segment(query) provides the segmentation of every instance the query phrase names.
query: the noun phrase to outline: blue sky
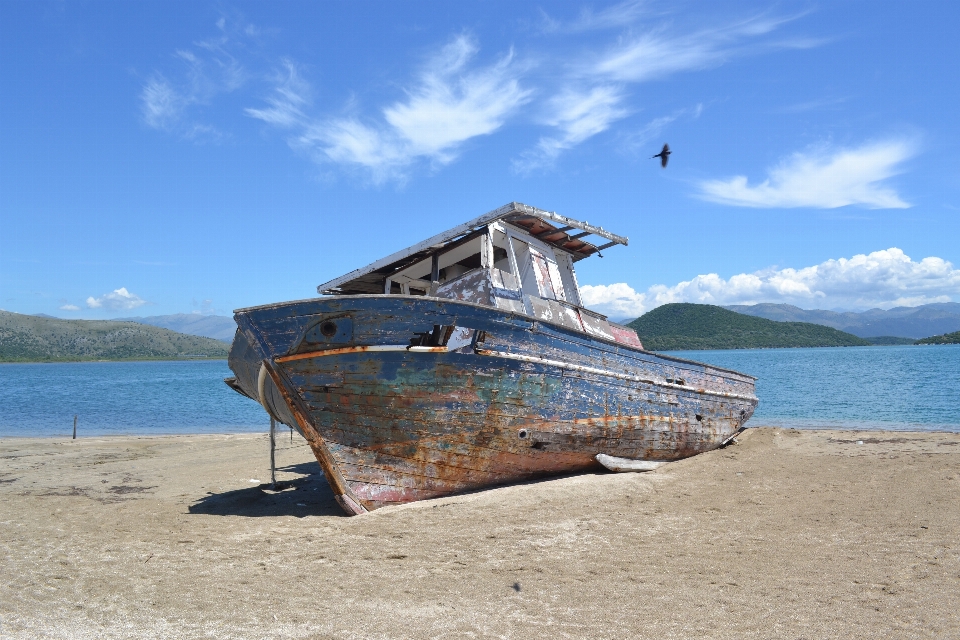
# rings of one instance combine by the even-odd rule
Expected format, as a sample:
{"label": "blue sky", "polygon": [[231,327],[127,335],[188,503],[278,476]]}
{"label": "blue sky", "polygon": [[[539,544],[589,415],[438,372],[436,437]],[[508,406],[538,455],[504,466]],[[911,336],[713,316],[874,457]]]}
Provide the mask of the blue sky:
{"label": "blue sky", "polygon": [[[189,312],[229,314],[233,308],[314,296],[316,285],[515,199],[629,235],[630,245],[578,263],[578,276],[592,307],[625,318],[670,301],[718,303],[788,302],[806,308],[859,309],[960,299],[960,129],[957,118],[960,5],[946,2],[848,2],[404,3],[0,2],[0,309],[87,319]],[[674,151],[666,170],[650,158],[666,141]]]}

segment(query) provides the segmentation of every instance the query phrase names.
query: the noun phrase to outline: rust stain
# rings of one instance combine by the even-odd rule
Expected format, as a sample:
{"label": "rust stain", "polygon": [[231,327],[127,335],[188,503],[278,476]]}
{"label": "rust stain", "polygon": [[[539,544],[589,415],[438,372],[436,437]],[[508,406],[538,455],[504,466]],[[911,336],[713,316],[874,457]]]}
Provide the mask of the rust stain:
{"label": "rust stain", "polygon": [[[357,346],[337,348],[301,353],[286,356],[282,356],[275,358],[275,362],[280,363],[327,356],[331,356],[352,353],[360,353],[382,351],[407,351],[415,353],[443,353],[448,351],[446,347],[413,346],[405,345],[366,345],[364,346]],[[384,349],[383,346],[394,347],[389,349]]]}

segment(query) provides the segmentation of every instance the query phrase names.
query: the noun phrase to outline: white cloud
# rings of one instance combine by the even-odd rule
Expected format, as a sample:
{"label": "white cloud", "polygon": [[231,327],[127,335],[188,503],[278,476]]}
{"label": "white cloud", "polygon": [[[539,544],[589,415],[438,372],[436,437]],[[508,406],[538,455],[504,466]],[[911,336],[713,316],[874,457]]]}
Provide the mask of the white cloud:
{"label": "white cloud", "polygon": [[361,168],[368,171],[375,182],[391,179],[403,179],[409,166],[421,159],[440,165],[454,161],[462,144],[468,140],[495,132],[530,99],[531,91],[521,87],[512,53],[488,67],[470,67],[478,51],[476,43],[468,36],[459,36],[439,51],[422,69],[415,85],[406,90],[407,98],[382,108],[383,121],[348,117],[324,119],[307,119],[302,113],[304,87],[301,83],[293,92],[284,89],[294,74],[279,84],[268,109],[248,109],[247,114],[276,126],[298,129],[291,141],[292,146],[304,150],[316,160]]}
{"label": "white cloud", "polygon": [[[772,32],[793,18],[757,17],[731,24],[683,33],[673,33],[662,27],[619,39],[616,44],[574,66],[554,98],[545,103],[543,123],[558,130],[558,135],[542,137],[534,148],[523,154],[524,161],[514,162],[514,168],[522,171],[552,164],[561,153],[606,130],[615,122],[628,116],[637,109],[626,106],[631,97],[626,90],[629,85],[658,80],[677,73],[718,66],[735,56],[760,51],[763,47],[744,45]],[[640,14],[641,3],[627,2],[596,14],[583,13],[579,22],[585,28],[598,28],[629,24]],[[650,123],[648,131],[640,131],[640,138],[655,135],[681,114],[658,117]],[[764,46],[782,49],[799,45],[795,43],[780,42]]]}
{"label": "white cloud", "polygon": [[[636,154],[642,151],[645,153],[651,150],[649,143],[660,138],[664,129],[678,119],[684,116],[688,116],[694,119],[699,118],[703,111],[703,104],[698,104],[693,108],[680,109],[669,115],[655,118],[639,129],[623,136],[622,149],[631,154]],[[662,142],[662,139],[657,141]]]}
{"label": "white cloud", "polygon": [[224,135],[213,125],[197,122],[196,111],[203,106],[208,104],[218,95],[235,91],[247,82],[248,74],[237,58],[228,51],[238,38],[249,37],[243,29],[236,29],[233,24],[222,18],[216,22],[220,34],[216,38],[196,43],[197,50],[176,50],[172,56],[179,62],[178,80],[172,81],[159,72],[154,73],[141,89],[140,98],[143,121],[149,127],[178,134],[187,139],[220,139]]}
{"label": "white cloud", "polygon": [[[703,29],[674,28],[657,9],[657,24],[640,24],[641,18],[654,15],[644,0],[629,0],[595,11],[585,8],[574,21],[564,25],[545,16],[548,31],[563,33],[563,53],[552,54],[544,47],[520,63],[511,50],[489,64],[478,63],[478,43],[467,35],[458,35],[426,61],[408,84],[401,99],[383,103],[373,112],[362,112],[352,100],[338,115],[312,111],[312,89],[295,63],[285,59],[278,64],[282,71],[271,76],[248,72],[235,55],[259,37],[257,27],[222,18],[217,22],[217,37],[174,52],[179,72],[156,73],[142,87],[140,98],[144,124],[175,133],[186,139],[217,139],[225,135],[211,125],[197,120],[218,95],[232,92],[254,81],[267,83],[262,105],[245,108],[244,114],[285,131],[289,145],[319,164],[330,164],[369,175],[376,184],[391,180],[403,181],[416,165],[436,167],[454,162],[468,141],[500,131],[509,120],[523,115],[536,92],[545,97],[529,108],[529,119],[550,129],[512,165],[520,172],[551,165],[564,152],[613,127],[615,123],[641,110],[630,86],[682,72],[720,65],[734,57],[790,47],[816,45],[808,41],[773,41],[770,35],[791,18],[763,16]],[[576,34],[603,29],[623,30],[617,38],[599,46]],[[677,116],[656,117],[639,137],[657,134]],[[534,77],[534,59],[540,57],[547,72]],[[593,50],[575,50],[577,38]]]}
{"label": "white cloud", "polygon": [[652,30],[621,41],[582,69],[582,74],[592,76],[598,75],[613,81],[636,83],[659,79],[675,73],[706,68],[720,65],[735,55],[744,54],[747,50],[739,44],[744,40],[766,35],[790,19],[784,18],[753,18],[729,25],[677,35],[669,34],[663,29]]}
{"label": "white cloud", "polygon": [[166,129],[178,120],[184,103],[183,97],[160,75],[150,80],[143,88],[141,92],[141,109],[145,123],[152,128],[161,129]]}
{"label": "white cloud", "polygon": [[69,311],[79,311],[81,307],[71,304],[64,304],[59,307],[60,310]]}
{"label": "white cloud", "polygon": [[562,152],[607,129],[611,123],[628,115],[630,111],[620,106],[623,91],[613,86],[601,86],[580,92],[569,89],[549,100],[548,114],[543,123],[559,130],[560,135],[552,137],[541,137],[534,149],[523,154],[523,159],[514,161],[514,168],[520,172],[551,164]]}
{"label": "white cloud", "polygon": [[274,81],[274,93],[266,99],[270,106],[262,109],[245,108],[246,114],[275,126],[283,128],[290,128],[304,123],[307,119],[302,109],[310,104],[309,96],[310,92],[309,84],[301,78],[296,66],[291,60],[284,60],[282,64],[284,71],[275,75]]}
{"label": "white cloud", "polygon": [[654,285],[645,292],[638,292],[625,283],[581,287],[585,305],[616,317],[638,316],[660,305],[676,302],[686,302],[721,305],[754,304],[764,302],[787,303],[806,308],[849,309],[888,308],[954,300],[960,297],[960,271],[949,262],[937,257],[928,257],[916,262],[897,247],[865,254],[828,260],[820,264],[799,269],[770,269],[748,274],[739,274],[725,279],[716,274],[699,275],[692,279],[672,286]]}
{"label": "white cloud", "polygon": [[86,301],[87,307],[92,309],[123,310],[130,310],[146,304],[145,300],[130,292],[126,288],[122,287],[114,291],[103,295],[98,298],[88,297]]}
{"label": "white cloud", "polygon": [[621,28],[635,22],[644,12],[646,2],[642,0],[628,0],[595,12],[590,8],[584,8],[576,20],[568,24],[552,18],[541,9],[544,32],[578,32],[605,29]]}
{"label": "white cloud", "polygon": [[898,166],[915,154],[915,145],[907,140],[890,140],[864,145],[858,148],[834,150],[820,149],[804,153],[796,153],[768,171],[769,178],[756,186],[749,186],[746,176],[737,176],[727,180],[704,181],[700,185],[702,199],[729,205],[753,207],[798,207],[835,208],[854,204],[874,208],[906,208],[910,206],[891,188],[878,184],[899,172]]}

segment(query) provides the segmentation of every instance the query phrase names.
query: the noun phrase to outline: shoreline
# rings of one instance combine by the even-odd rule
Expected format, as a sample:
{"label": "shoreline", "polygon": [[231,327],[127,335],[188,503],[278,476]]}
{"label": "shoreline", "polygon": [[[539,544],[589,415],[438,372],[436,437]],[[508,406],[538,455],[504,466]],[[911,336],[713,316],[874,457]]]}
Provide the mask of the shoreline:
{"label": "shoreline", "polygon": [[[676,349],[652,352],[658,355],[671,356],[675,354],[681,354],[701,352],[729,352],[785,350],[794,351],[808,349],[814,350],[831,349],[853,349],[877,347],[889,348],[894,347],[959,347],[957,343],[916,343],[912,344],[883,344],[861,345],[829,345],[813,347],[808,346],[788,347],[743,347],[704,349]],[[221,356],[204,356],[169,358],[141,358],[106,360],[53,360],[31,361],[0,361],[0,365],[49,364],[115,363],[183,362],[204,361],[216,361],[220,362],[228,360],[228,355]]]}
{"label": "shoreline", "polygon": [[49,364],[79,364],[102,363],[142,363],[165,362],[187,362],[210,361],[224,362],[228,360],[228,356],[224,355],[223,357],[215,356],[205,356],[170,358],[158,358],[144,359],[140,358],[130,359],[102,360],[55,360],[33,361],[0,361],[0,366],[5,365],[26,365]]}
{"label": "shoreline", "polygon": [[955,637],[960,628],[960,433],[796,430],[757,426],[740,435],[736,444],[640,474],[587,473],[391,507],[350,519],[341,513],[309,447],[300,439],[278,438],[277,479],[285,489],[273,492],[269,484],[269,447],[267,433],[89,437],[85,439],[0,438],[0,546],[0,573],[0,633],[4,638],[303,637],[389,638],[483,636],[510,638],[605,637]]}
{"label": "shoreline", "polygon": [[[767,424],[753,426],[747,425],[744,432],[760,429],[775,429],[818,432],[829,431],[870,434],[885,433],[910,434],[960,434],[960,425],[937,425],[931,428],[917,428],[916,424],[904,425],[903,429],[896,425],[884,425],[875,427],[860,425],[826,424],[821,425],[780,423],[775,420],[771,422],[768,417]],[[173,432],[153,432],[87,433],[79,432],[76,441],[84,440],[130,438],[201,437],[264,435],[269,434],[269,424],[246,431],[195,431]],[[0,441],[22,440],[27,441],[35,440],[47,442],[55,440],[66,440],[73,441],[71,434],[43,435],[4,435],[0,431]],[[289,433],[290,427],[281,423],[277,423],[277,439]],[[295,431],[293,440],[304,440]]]}

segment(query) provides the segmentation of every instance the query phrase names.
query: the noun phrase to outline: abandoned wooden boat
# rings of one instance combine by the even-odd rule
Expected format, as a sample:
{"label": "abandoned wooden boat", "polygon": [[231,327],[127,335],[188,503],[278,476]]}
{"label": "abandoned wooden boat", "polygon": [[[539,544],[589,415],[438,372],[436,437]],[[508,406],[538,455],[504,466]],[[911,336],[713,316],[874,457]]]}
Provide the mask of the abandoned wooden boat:
{"label": "abandoned wooden boat", "polygon": [[[677,460],[718,447],[740,430],[757,405],[752,376],[645,351],[635,332],[583,307],[573,264],[628,239],[591,225],[518,203],[513,203],[317,287],[324,297],[237,310],[235,316],[239,328],[228,361],[236,377],[226,381],[235,390],[259,402],[271,417],[298,430],[311,446],[340,505],[352,515],[381,507],[552,475],[601,469],[596,455],[656,462]],[[587,240],[590,235],[606,240],[599,247]]]}

